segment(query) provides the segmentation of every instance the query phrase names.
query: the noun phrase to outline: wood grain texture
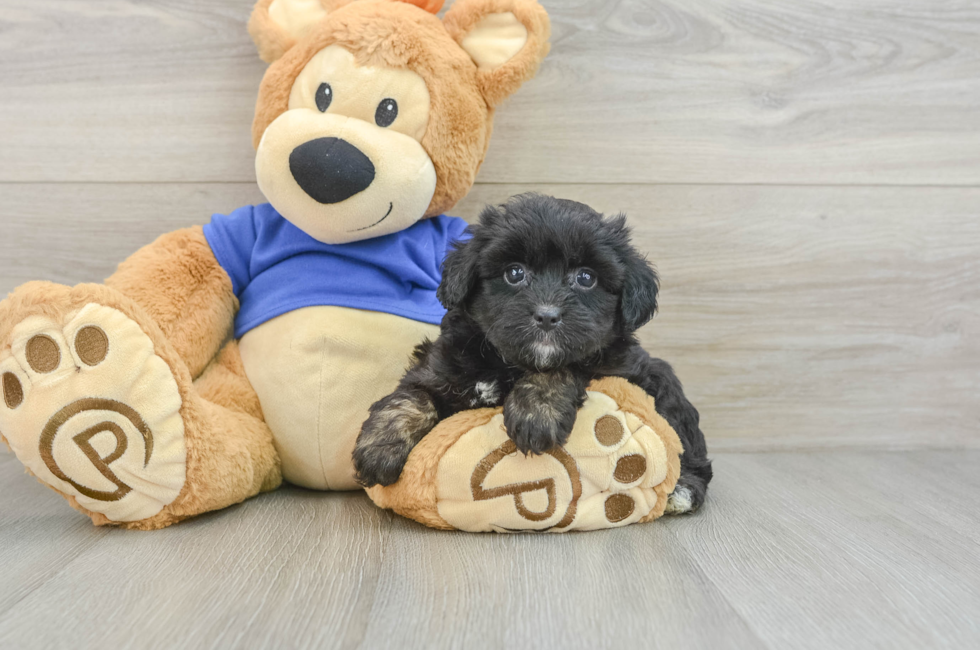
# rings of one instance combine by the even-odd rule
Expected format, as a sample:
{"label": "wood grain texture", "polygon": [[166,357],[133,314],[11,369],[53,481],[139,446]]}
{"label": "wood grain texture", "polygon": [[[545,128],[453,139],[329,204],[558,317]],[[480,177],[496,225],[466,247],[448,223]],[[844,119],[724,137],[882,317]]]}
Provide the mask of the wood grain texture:
{"label": "wood grain texture", "polygon": [[83,518],[74,516],[64,499],[43,486],[25,472],[24,467],[0,444],[0,616],[55,576],[60,569],[100,541],[108,531],[95,528]]}
{"label": "wood grain texture", "polygon": [[656,524],[629,527],[599,534],[537,535],[448,535],[399,518],[394,523],[390,536],[398,542],[388,549],[379,579],[364,646],[372,648],[621,648],[625,647],[760,648],[765,647],[719,592],[710,577],[701,572],[693,558],[678,545],[669,527]]}
{"label": "wood grain texture", "polygon": [[[980,526],[964,507],[980,498],[976,451],[725,453],[716,456],[717,479],[700,514],[614,530],[558,536],[467,534],[433,531],[374,508],[362,493],[328,494],[288,488],[166,530],[147,533],[87,528],[87,520],[65,507],[39,518],[58,498],[0,456],[0,483],[24,508],[0,510],[4,547],[19,539],[19,552],[48,557],[41,580],[21,581],[18,593],[0,608],[0,648],[190,647],[389,648],[716,648],[972,648],[980,644],[976,583],[980,578]],[[64,550],[88,537],[90,542],[69,553]],[[957,486],[953,495],[936,481]],[[0,557],[10,567],[12,554]]]}
{"label": "wood grain texture", "polygon": [[[102,541],[47,570],[55,574],[0,613],[0,648],[246,647],[355,648],[364,635],[391,516],[375,507],[362,493],[321,493],[288,488],[163,531],[144,534],[118,530],[100,530]],[[36,538],[33,545],[52,556],[56,541],[81,537],[71,527],[80,522],[95,530],[75,513],[62,506],[55,543]],[[5,510],[1,520],[5,529],[9,518]]]}
{"label": "wood grain texture", "polygon": [[[554,22],[553,49],[540,74],[499,111],[493,145],[480,177],[483,182],[627,182],[907,184],[978,184],[980,176],[976,158],[980,137],[980,7],[973,1],[851,0],[543,0]],[[251,181],[254,177],[249,132],[256,93],[263,68],[245,31],[251,0],[141,2],[133,0],[1,0],[0,86],[6,91],[0,106],[0,181]]]}
{"label": "wood grain texture", "polygon": [[[849,446],[906,447],[979,446],[980,385],[980,188],[892,188],[591,185],[478,185],[455,212],[472,221],[484,204],[499,202],[518,192],[537,190],[583,201],[609,213],[626,211],[634,228],[636,243],[658,265],[663,284],[659,316],[640,332],[645,348],[673,363],[698,408],[712,449],[759,449]],[[5,210],[13,216],[0,243],[0,293],[33,278],[71,284],[105,278],[121,260],[165,231],[209,220],[211,212],[225,212],[263,198],[251,184],[7,184]]]}
{"label": "wood grain texture", "polygon": [[[911,465],[944,477],[950,486],[974,496],[975,481],[967,488],[959,488],[960,473],[953,468],[980,462],[980,454],[856,452],[727,454],[716,461],[716,479],[709,501],[711,515],[672,520],[670,529],[760,639],[772,648],[971,648],[979,642],[980,627],[972,613],[980,609],[980,595],[975,586],[980,575],[980,548],[974,536],[953,530],[921,512],[920,505],[930,500],[932,512],[947,509],[945,494],[939,495],[932,484],[912,479],[907,470]],[[959,455],[963,464],[949,463]]]}

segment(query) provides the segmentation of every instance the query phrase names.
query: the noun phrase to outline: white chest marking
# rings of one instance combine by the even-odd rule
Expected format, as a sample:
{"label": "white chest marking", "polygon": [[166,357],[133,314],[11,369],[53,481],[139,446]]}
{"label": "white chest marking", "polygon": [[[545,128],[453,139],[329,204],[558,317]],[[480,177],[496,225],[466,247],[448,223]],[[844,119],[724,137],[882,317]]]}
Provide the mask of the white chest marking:
{"label": "white chest marking", "polygon": [[499,388],[496,381],[486,382],[476,382],[475,388],[476,396],[471,401],[471,405],[475,407],[481,405],[488,406],[496,404],[499,398]]}
{"label": "white chest marking", "polygon": [[558,352],[557,348],[549,343],[536,342],[533,347],[536,362],[539,368],[543,368],[548,366]]}

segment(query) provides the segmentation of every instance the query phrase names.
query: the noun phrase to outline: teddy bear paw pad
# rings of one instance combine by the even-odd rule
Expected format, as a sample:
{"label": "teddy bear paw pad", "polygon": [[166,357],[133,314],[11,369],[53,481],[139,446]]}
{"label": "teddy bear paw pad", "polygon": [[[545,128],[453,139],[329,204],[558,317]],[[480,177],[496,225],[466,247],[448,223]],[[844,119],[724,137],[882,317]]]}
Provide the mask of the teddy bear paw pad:
{"label": "teddy bear paw pad", "polygon": [[89,303],[60,322],[44,315],[31,315],[13,328],[9,348],[0,352],[0,431],[21,462],[40,480],[67,496],[74,497],[81,506],[117,522],[137,521],[155,515],[178,496],[185,482],[186,450],[179,389],[172,372],[138,324],[116,309]]}
{"label": "teddy bear paw pad", "polygon": [[659,432],[604,393],[590,391],[566,445],[537,456],[523,456],[506,436],[502,414],[495,415],[488,422],[467,432],[441,457],[436,478],[438,515],[452,527],[469,531],[520,531],[561,532],[615,527],[650,519],[662,514],[677,474],[677,455],[669,453],[662,435],[676,436],[672,430]]}

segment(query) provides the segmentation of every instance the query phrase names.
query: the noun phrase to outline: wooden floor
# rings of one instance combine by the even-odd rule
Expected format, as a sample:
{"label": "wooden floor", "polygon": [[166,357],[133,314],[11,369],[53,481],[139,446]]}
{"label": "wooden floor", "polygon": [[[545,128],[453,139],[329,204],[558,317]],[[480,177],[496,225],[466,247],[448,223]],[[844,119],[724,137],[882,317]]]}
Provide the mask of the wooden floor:
{"label": "wooden floor", "polygon": [[446,534],[379,510],[361,493],[317,493],[291,487],[159,532],[139,533],[95,528],[66,508],[60,497],[25,477],[15,459],[0,459],[0,494],[3,500],[0,557],[0,648],[254,647],[259,648],[774,648],[976,648],[980,642],[980,524],[977,520],[980,452],[918,451],[824,451],[716,454],[717,477],[708,505],[698,514],[610,531],[555,536]]}
{"label": "wooden floor", "polygon": [[[362,495],[318,493],[289,488],[164,531],[140,534],[95,528],[22,471],[14,457],[0,452],[0,648],[252,647],[429,648],[980,648],[980,188],[980,0],[543,0],[554,24],[553,48],[538,77],[499,110],[491,149],[473,192],[453,213],[472,219],[483,205],[522,191],[544,191],[629,215],[638,242],[664,278],[660,315],[640,333],[644,346],[675,365],[702,417],[717,471],[706,507],[699,514],[606,532],[552,536],[491,536],[437,533],[377,509]],[[26,280],[99,281],[132,251],[163,233],[263,199],[254,185],[250,124],[262,66],[244,29],[252,0],[0,0],[0,296]]]}

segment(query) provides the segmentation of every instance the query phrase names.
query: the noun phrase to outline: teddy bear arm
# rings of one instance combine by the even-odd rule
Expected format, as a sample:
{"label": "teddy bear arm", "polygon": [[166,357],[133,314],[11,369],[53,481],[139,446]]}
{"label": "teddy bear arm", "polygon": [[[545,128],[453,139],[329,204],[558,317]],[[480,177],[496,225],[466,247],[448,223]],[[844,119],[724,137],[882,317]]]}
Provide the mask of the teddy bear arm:
{"label": "teddy bear arm", "polygon": [[186,364],[192,377],[198,377],[218,352],[223,342],[229,337],[234,317],[239,306],[230,277],[219,264],[199,225],[166,234],[139,250],[119,265],[117,271],[106,280],[106,285],[138,303],[155,322]]}

